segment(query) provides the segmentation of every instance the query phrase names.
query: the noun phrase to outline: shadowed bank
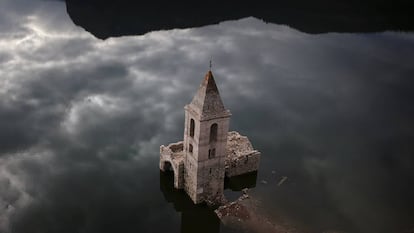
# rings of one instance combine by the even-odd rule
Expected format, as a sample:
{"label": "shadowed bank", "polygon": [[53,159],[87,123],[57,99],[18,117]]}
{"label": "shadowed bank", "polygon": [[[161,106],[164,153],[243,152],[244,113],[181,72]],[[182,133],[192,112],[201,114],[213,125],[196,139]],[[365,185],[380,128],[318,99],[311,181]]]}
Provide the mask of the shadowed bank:
{"label": "shadowed bank", "polygon": [[181,28],[190,28],[210,25],[229,20],[236,20],[247,17],[255,17],[269,23],[288,25],[294,28],[307,33],[346,32],[374,32],[391,30],[413,31],[414,27],[411,23],[414,19],[410,11],[413,7],[413,3],[408,0],[368,0],[364,1],[350,0],[329,1],[325,0],[319,0],[307,1],[303,0],[279,1],[210,1],[187,3],[164,1],[139,1],[87,0],[66,0],[67,11],[74,23],[84,28],[95,36],[102,39],[126,35],[141,35],[153,31]]}

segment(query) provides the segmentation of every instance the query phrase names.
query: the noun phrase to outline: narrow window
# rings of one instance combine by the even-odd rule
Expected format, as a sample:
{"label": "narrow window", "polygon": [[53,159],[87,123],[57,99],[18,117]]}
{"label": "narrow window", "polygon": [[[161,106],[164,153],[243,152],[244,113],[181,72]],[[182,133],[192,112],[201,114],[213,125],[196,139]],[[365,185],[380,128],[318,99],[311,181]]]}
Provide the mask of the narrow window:
{"label": "narrow window", "polygon": [[194,137],[195,123],[194,119],[191,119],[190,122],[190,136],[193,137]]}
{"label": "narrow window", "polygon": [[246,156],[245,163],[246,165],[248,162],[248,156]]}
{"label": "narrow window", "polygon": [[192,153],[193,152],[193,148],[192,144],[189,144],[189,152]]}
{"label": "narrow window", "polygon": [[210,142],[214,142],[217,141],[217,134],[218,126],[215,122],[212,126],[211,124],[210,131]]}
{"label": "narrow window", "polygon": [[210,159],[215,157],[215,149],[209,149],[208,154],[208,158]]}
{"label": "narrow window", "polygon": [[209,174],[213,173],[212,172],[212,168],[209,169]]}

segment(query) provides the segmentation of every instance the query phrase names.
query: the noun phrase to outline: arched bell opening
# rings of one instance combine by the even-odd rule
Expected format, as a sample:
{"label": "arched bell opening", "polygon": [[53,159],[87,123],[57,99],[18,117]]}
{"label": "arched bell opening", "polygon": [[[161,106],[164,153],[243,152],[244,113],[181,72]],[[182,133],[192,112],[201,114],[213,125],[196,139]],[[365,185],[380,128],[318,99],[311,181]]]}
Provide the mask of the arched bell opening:
{"label": "arched bell opening", "polygon": [[217,140],[218,127],[217,123],[215,123],[211,125],[210,130],[210,136],[209,140],[211,144],[211,142],[216,142]]}

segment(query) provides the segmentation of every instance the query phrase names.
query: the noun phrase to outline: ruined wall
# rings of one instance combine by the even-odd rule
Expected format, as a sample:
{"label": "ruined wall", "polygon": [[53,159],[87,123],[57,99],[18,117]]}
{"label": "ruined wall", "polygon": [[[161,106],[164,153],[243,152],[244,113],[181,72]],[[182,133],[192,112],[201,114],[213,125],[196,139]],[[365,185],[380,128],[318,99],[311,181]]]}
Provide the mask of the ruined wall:
{"label": "ruined wall", "polygon": [[240,135],[237,131],[232,131],[228,133],[226,150],[227,154],[225,162],[225,168],[226,176],[229,177],[235,176],[251,172],[258,170],[260,159],[260,152],[254,149],[247,136]]}
{"label": "ruined wall", "polygon": [[251,172],[258,170],[260,159],[260,152],[256,151],[253,151],[248,154],[243,155],[226,160],[226,166],[225,173],[227,177],[230,177],[239,175]]}
{"label": "ruined wall", "polygon": [[160,170],[165,171],[168,169],[166,164],[169,164],[171,170],[172,169],[174,173],[174,187],[178,189],[182,189],[184,186],[184,162],[183,147],[183,143],[181,140],[180,142],[174,143],[169,144],[168,146],[163,146],[165,145],[160,146],[160,160],[159,164]]}
{"label": "ruined wall", "polygon": [[[205,133],[209,132],[209,126],[214,123],[220,123],[217,142],[213,143],[207,143],[201,139],[203,145],[200,147],[203,152],[197,156],[196,152],[190,153],[183,151],[185,146],[183,141],[172,143],[167,146],[160,146],[160,162],[159,166],[162,171],[166,170],[166,162],[171,163],[171,168],[174,172],[174,187],[178,189],[184,189],[190,197],[195,203],[199,203],[209,199],[210,200],[222,195],[224,187],[224,176],[230,177],[240,175],[258,170],[261,154],[256,150],[254,150],[248,138],[234,131],[228,133],[226,139],[226,144],[224,144],[223,136],[227,130],[228,124],[228,120],[220,119],[216,119],[211,121],[199,123],[200,125],[195,127],[201,128],[203,132],[198,131],[196,134]],[[212,158],[208,158],[208,151],[212,146],[216,147],[220,143],[216,156]],[[226,148],[225,155],[220,152],[225,145]],[[195,144],[194,149],[199,150],[199,146]]]}

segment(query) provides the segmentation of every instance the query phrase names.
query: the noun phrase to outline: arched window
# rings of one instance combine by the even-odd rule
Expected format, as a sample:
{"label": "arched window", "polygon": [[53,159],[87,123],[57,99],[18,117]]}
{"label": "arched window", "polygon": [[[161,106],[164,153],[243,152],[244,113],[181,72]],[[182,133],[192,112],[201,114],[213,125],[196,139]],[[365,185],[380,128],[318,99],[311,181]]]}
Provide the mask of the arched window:
{"label": "arched window", "polygon": [[208,154],[208,158],[210,159],[215,157],[215,151],[216,153],[215,148],[211,149],[209,149]]}
{"label": "arched window", "polygon": [[173,169],[170,162],[166,161],[164,161],[163,168],[164,173],[166,171],[173,171]]}
{"label": "arched window", "polygon": [[211,125],[210,130],[210,142],[213,142],[217,141],[217,135],[218,125],[215,123]]}
{"label": "arched window", "polygon": [[193,145],[191,144],[189,144],[189,152],[192,153],[193,151]]}
{"label": "arched window", "polygon": [[190,136],[193,137],[194,137],[195,123],[194,119],[191,119],[190,122]]}

